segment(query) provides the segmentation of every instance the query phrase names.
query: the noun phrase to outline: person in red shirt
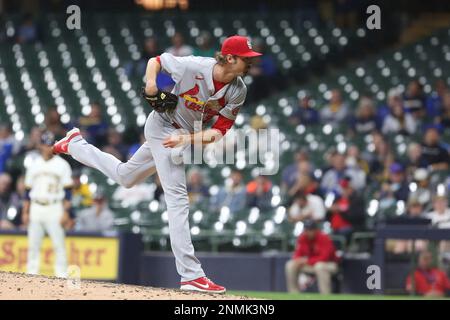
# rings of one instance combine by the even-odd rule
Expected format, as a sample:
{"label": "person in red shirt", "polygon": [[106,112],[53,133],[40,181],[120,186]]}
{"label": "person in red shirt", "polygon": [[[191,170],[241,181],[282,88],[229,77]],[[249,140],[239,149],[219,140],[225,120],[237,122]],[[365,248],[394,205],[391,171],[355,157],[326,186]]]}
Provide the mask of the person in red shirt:
{"label": "person in red shirt", "polygon": [[406,282],[406,290],[411,293],[412,292],[425,296],[434,297],[442,297],[446,295],[446,291],[450,289],[450,281],[445,272],[437,268],[432,267],[432,254],[428,251],[422,251],[418,260],[418,268],[414,272],[414,285],[412,282],[411,276],[408,276]]}
{"label": "person in red shirt", "polygon": [[352,233],[356,230],[363,229],[365,214],[365,206],[363,198],[354,190],[351,184],[351,178],[345,177],[338,182],[342,190],[341,195],[337,198],[329,209],[329,217],[333,234],[337,234],[345,236],[348,242]]}
{"label": "person in red shirt", "polygon": [[317,278],[320,294],[331,294],[331,278],[332,274],[336,273],[338,269],[338,258],[336,255],[336,250],[332,241],[329,236],[319,230],[317,223],[311,219],[304,221],[304,232],[298,237],[296,249],[291,260],[288,261],[285,266],[285,272],[288,291],[293,293],[299,291],[298,280],[299,274],[303,272],[310,274],[315,274]]}

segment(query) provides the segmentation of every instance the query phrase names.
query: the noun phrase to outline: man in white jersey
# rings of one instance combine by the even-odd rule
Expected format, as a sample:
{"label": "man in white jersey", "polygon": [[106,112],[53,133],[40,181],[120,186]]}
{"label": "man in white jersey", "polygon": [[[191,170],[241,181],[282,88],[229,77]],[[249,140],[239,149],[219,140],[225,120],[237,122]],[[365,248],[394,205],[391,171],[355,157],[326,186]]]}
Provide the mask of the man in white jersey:
{"label": "man in white jersey", "polygon": [[[217,54],[216,59],[203,57],[176,57],[169,53],[150,59],[147,66],[145,93],[150,96],[157,94],[156,75],[162,71],[170,74],[176,84],[172,91],[178,98],[177,106],[173,112],[160,113],[155,111],[151,112],[144,127],[146,141],[132,157],[125,163],[87,143],[81,136],[79,130],[75,128],[68,132],[65,138],[54,144],[54,153],[68,153],[79,162],[99,170],[119,184],[128,187],[139,183],[157,171],[163,188],[168,211],[171,246],[175,257],[177,270],[181,278],[180,289],[217,293],[225,293],[225,288],[214,283],[206,277],[199,261],[195,256],[190,234],[188,218],[189,206],[184,164],[172,160],[172,148],[181,147],[198,142],[206,144],[220,140],[233,123],[246,97],[246,87],[241,77],[248,72],[253,58],[262,54],[253,51],[249,39],[241,36],[233,36],[226,39],[222,45],[221,52]],[[205,129],[204,125],[214,118],[217,118],[210,129]],[[180,133],[178,129],[184,129],[184,133]]]}
{"label": "man in white jersey", "polygon": [[69,212],[71,204],[72,175],[70,166],[67,161],[58,156],[53,155],[53,145],[55,141],[54,136],[51,132],[44,132],[41,137],[41,143],[39,147],[40,155],[27,169],[25,177],[26,195],[26,199],[24,202],[22,215],[23,223],[28,226],[28,248],[27,273],[32,274],[39,274],[41,242],[47,232],[52,242],[55,258],[55,263],[54,270],[55,276],[64,278],[67,277],[67,262],[65,244],[65,232],[63,226],[69,219]]}

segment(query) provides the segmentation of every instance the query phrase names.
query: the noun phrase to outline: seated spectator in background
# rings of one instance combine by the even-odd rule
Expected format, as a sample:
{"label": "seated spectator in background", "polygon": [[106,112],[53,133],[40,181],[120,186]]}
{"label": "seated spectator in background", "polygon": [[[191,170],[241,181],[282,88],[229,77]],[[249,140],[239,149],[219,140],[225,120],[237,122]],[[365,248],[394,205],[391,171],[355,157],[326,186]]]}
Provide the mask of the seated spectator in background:
{"label": "seated spectator in background", "polygon": [[426,209],[432,199],[432,195],[430,189],[429,174],[427,170],[423,168],[420,168],[415,171],[413,176],[413,180],[416,184],[415,190],[411,191],[409,196],[417,199]]}
{"label": "seated spectator in background", "polygon": [[[149,59],[156,57],[163,52],[159,48],[157,40],[155,37],[150,37],[145,39],[140,59],[136,61],[130,61],[126,62],[124,66],[126,75],[129,77],[137,77],[141,78],[145,75],[146,69]],[[175,84],[171,77],[167,74],[163,72],[159,72],[156,78],[156,82],[157,86],[160,90],[168,91],[170,92]]]}
{"label": "seated spectator in background", "polygon": [[[391,252],[395,254],[412,253],[413,243],[415,244],[415,251],[419,252],[427,249],[428,241],[422,240],[415,240],[414,242],[410,240],[387,240],[386,244],[387,248],[387,251]],[[415,198],[413,197],[408,200],[405,213],[400,217],[404,217],[408,219],[416,219],[425,218],[424,210],[424,206]]]}
{"label": "seated spectator in background", "polygon": [[387,197],[391,194],[395,202],[396,201],[402,201],[406,202],[408,200],[409,192],[409,186],[408,182],[406,178],[405,171],[404,167],[399,163],[396,162],[391,165],[389,171],[389,179],[386,183],[388,188],[382,188],[383,190],[380,195],[376,198],[382,199]]}
{"label": "seated spectator in background", "polygon": [[347,149],[346,158],[345,162],[347,167],[353,170],[355,170],[359,172],[361,170],[367,175],[370,171],[369,164],[366,160],[362,158],[359,148],[355,145],[350,145]]}
{"label": "seated spectator in background", "polygon": [[10,220],[8,216],[8,209],[13,208],[17,204],[17,200],[12,189],[12,180],[11,176],[7,173],[1,173],[0,176],[0,229],[14,229],[14,224]]}
{"label": "seated spectator in background", "polygon": [[67,130],[63,123],[61,121],[60,115],[57,110],[58,109],[54,106],[50,106],[52,107],[49,107],[45,115],[44,123],[47,130],[52,132],[55,136],[56,139],[59,139],[65,136]]}
{"label": "seated spectator in background", "polygon": [[423,92],[423,87],[418,80],[412,80],[408,85],[405,93],[403,98],[405,111],[411,114],[418,123],[425,117],[426,113],[426,109],[425,104],[426,98]]}
{"label": "seated spectator in background", "polygon": [[444,297],[449,289],[450,291],[450,281],[444,271],[437,268],[433,267],[433,257],[430,251],[424,251],[420,253],[418,260],[418,268],[413,272],[414,282],[414,286],[410,275],[408,276],[406,282],[406,290],[410,293],[415,293],[423,296],[432,297]]}
{"label": "seated spectator in background", "polygon": [[341,195],[337,198],[328,210],[329,210],[329,218],[334,235],[335,234],[346,236],[348,241],[350,236],[353,232],[364,228],[365,218],[365,207],[364,200],[354,189],[351,184],[351,180],[348,178],[344,178],[339,181],[342,191]]}
{"label": "seated spectator in background", "polygon": [[42,132],[42,131],[39,127],[35,126],[30,129],[30,133],[29,134],[25,139],[25,143],[23,147],[22,148],[21,153],[27,153],[31,151],[35,151],[37,150],[40,143],[40,139]]}
{"label": "seated spectator in background", "polygon": [[431,94],[427,97],[426,104],[426,113],[429,118],[433,119],[439,116],[443,109],[444,98],[446,93],[448,93],[448,89],[447,85],[443,79],[438,79],[435,83],[434,89]]}
{"label": "seated spectator in background", "polygon": [[272,190],[272,183],[267,176],[259,175],[253,180],[248,183],[246,187],[247,206],[251,208],[252,207],[256,207],[262,210],[269,209],[271,208]]}
{"label": "seated spectator in background", "polygon": [[93,205],[89,208],[81,210],[77,215],[75,228],[77,231],[94,232],[99,232],[110,231],[113,229],[114,217],[113,212],[108,208],[108,204],[105,196],[102,191],[98,190],[94,197]]}
{"label": "seated spectator in background", "polygon": [[89,185],[85,182],[81,182],[81,171],[76,169],[72,171],[73,188],[72,195],[72,208],[77,209],[84,208],[92,206],[93,200],[93,195],[90,190]]}
{"label": "seated spectator in background", "polygon": [[291,125],[296,126],[302,124],[306,126],[311,125],[315,125],[319,123],[319,113],[313,106],[314,102],[311,97],[309,93],[304,93],[299,97],[298,102],[298,106],[291,115],[288,120]]}
{"label": "seated spectator in background", "polygon": [[104,120],[102,112],[102,108],[100,104],[96,102],[91,104],[91,110],[88,116],[84,116],[80,117],[79,122],[79,127],[82,132],[83,137],[90,143],[98,147],[105,146],[108,129],[108,123]]}
{"label": "seated spectator in background", "polygon": [[139,142],[137,142],[131,145],[128,150],[127,155],[127,159],[130,159],[134,154],[145,142],[145,136],[143,132],[141,132],[139,138]]}
{"label": "seated spectator in background", "polygon": [[[303,192],[307,194],[311,193],[315,194],[319,194],[320,192],[319,187],[319,183],[314,179],[313,175],[308,173],[306,170],[302,170],[297,176],[297,179],[295,184],[288,190],[287,195],[291,197],[295,195],[298,192]],[[309,162],[303,162],[300,164],[309,164]]]}
{"label": "seated spectator in background", "polygon": [[203,174],[201,170],[196,168],[191,168],[187,174],[187,190],[190,204],[199,204],[203,202],[208,201],[210,196],[208,186],[204,182],[204,178]]}
{"label": "seated spectator in background", "polygon": [[8,160],[12,157],[16,150],[16,142],[12,133],[11,129],[8,125],[4,124],[0,124],[0,173],[6,171],[7,163],[8,165]]}
{"label": "seated spectator in background", "polygon": [[386,118],[391,112],[393,108],[393,106],[397,104],[401,104],[403,106],[402,96],[402,92],[397,88],[391,88],[387,93],[387,97],[386,104],[383,104],[377,107],[376,111],[377,125],[378,128],[381,128]]}
{"label": "seated spectator in background", "polygon": [[320,186],[321,190],[324,195],[328,193],[340,193],[340,186],[339,181],[345,177],[351,177],[352,185],[354,189],[359,190],[365,187],[366,183],[366,176],[363,170],[356,165],[353,167],[348,167],[346,164],[346,156],[340,153],[336,152],[331,156],[331,163],[332,167],[326,171],[322,178]]}
{"label": "seated spectator in background", "polygon": [[336,124],[345,122],[348,118],[350,114],[350,110],[348,104],[343,101],[341,93],[339,89],[333,89],[331,92],[331,97],[329,103],[321,110],[320,115],[321,122],[324,123]]}
{"label": "seated spectator in background", "polygon": [[450,209],[448,206],[448,198],[444,195],[434,196],[433,205],[433,211],[426,214],[426,217],[432,220],[432,224],[437,227],[446,229],[450,228]]}
{"label": "seated spectator in background", "polygon": [[[309,163],[309,156],[307,151],[304,148],[303,150],[297,151],[294,155],[294,162],[285,167],[282,172],[281,177],[281,188],[284,193],[287,193],[289,189],[291,189],[296,183],[300,174],[308,174],[311,172],[304,172],[303,169],[307,165],[304,163]],[[311,164],[308,169],[312,170]]]}
{"label": "seated spectator in background", "polygon": [[355,115],[352,120],[351,124],[351,128],[352,132],[356,135],[361,134],[368,134],[374,131],[374,130],[378,130],[378,126],[375,111],[375,106],[374,102],[371,98],[367,97],[362,97],[359,101],[358,107],[357,107]]}
{"label": "seated spectator in background", "polygon": [[319,230],[317,223],[311,220],[304,220],[304,232],[298,237],[295,251],[291,260],[288,261],[285,266],[286,283],[289,292],[294,293],[299,291],[298,279],[300,273],[312,274],[316,276],[318,283],[320,294],[330,294],[332,290],[331,276],[337,272],[338,268],[338,259],[336,255],[336,250],[332,241],[329,236]]}
{"label": "seated spectator in background", "polygon": [[442,103],[440,111],[436,120],[444,129],[448,130],[450,127],[450,91],[446,91],[443,96]]}
{"label": "seated spectator in background", "polygon": [[28,43],[32,43],[38,40],[39,36],[39,32],[38,27],[34,20],[33,21],[33,16],[30,14],[25,14],[22,22],[17,31],[17,42],[20,44]]}
{"label": "seated spectator in background", "polygon": [[176,32],[172,38],[172,46],[166,49],[166,53],[167,52],[175,56],[176,56],[180,57],[193,55],[193,50],[191,46],[185,44],[184,38],[182,34],[180,32]]}
{"label": "seated spectator in background", "polygon": [[416,121],[412,115],[408,113],[405,113],[401,100],[397,99],[395,103],[391,108],[391,112],[384,120],[382,127],[382,133],[385,135],[396,134],[407,135],[411,135],[415,133],[417,126]]}
{"label": "seated spectator in background", "polygon": [[122,135],[116,130],[112,128],[108,128],[107,139],[107,143],[105,147],[103,148],[114,149],[114,154],[116,154],[121,155],[117,158],[123,162],[126,158],[128,154],[128,146],[123,143],[122,139]]}
{"label": "seated spectator in background", "polygon": [[252,85],[248,89],[247,99],[251,102],[258,101],[273,94],[278,87],[280,87],[282,79],[279,79],[276,61],[274,57],[266,49],[263,40],[258,38],[253,41],[253,49],[264,54],[262,56],[254,58],[248,73],[253,79]]}
{"label": "seated spectator in background", "polygon": [[241,172],[237,170],[233,170],[230,175],[230,179],[226,180],[224,185],[220,187],[218,193],[212,196],[211,195],[210,204],[211,210],[214,212],[219,212],[222,207],[228,207],[232,214],[240,211],[245,208],[246,204],[246,189]]}
{"label": "seated spectator in background", "polygon": [[387,142],[381,133],[377,132],[374,132],[370,135],[373,141],[374,151],[364,153],[364,158],[368,161],[370,170],[369,171],[371,176],[374,180],[381,181],[385,179],[387,175],[385,175],[385,163],[387,159],[392,157],[392,152]]}
{"label": "seated spectator in background", "polygon": [[411,142],[408,146],[407,150],[407,154],[408,156],[406,160],[407,175],[411,177],[418,168],[423,168],[427,167],[427,163],[426,163],[424,158],[420,157],[422,156],[422,149],[420,144],[415,142]]}
{"label": "seated spectator in background", "polygon": [[431,126],[426,129],[424,139],[421,150],[422,154],[420,159],[425,165],[430,167],[432,171],[433,170],[448,170],[450,161],[450,156],[448,150],[443,146],[440,135],[439,130],[436,126]]}
{"label": "seated spectator in background", "polygon": [[299,222],[297,221],[313,220],[317,222],[320,222],[324,220],[326,211],[323,199],[319,196],[313,194],[309,194],[299,191],[295,196],[292,204],[288,210],[288,218],[289,222],[294,223]]}
{"label": "seated spectator in background", "polygon": [[[210,32],[206,31],[202,31],[196,40],[197,46],[199,46],[194,49],[193,54],[194,56],[211,57],[215,57],[216,50],[215,49],[212,42],[212,37]],[[256,51],[259,52],[261,51]]]}

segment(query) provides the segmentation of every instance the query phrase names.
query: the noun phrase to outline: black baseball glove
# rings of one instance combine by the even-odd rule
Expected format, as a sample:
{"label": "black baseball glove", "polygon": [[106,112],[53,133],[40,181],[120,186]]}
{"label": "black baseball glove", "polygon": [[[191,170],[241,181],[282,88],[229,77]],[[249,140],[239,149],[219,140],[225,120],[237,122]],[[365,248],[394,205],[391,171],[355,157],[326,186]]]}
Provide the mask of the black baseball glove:
{"label": "black baseball glove", "polygon": [[142,87],[141,94],[143,98],[147,101],[151,108],[160,113],[168,112],[170,113],[174,111],[177,105],[178,101],[177,96],[171,93],[159,90],[155,95],[147,95],[145,91],[145,87]]}

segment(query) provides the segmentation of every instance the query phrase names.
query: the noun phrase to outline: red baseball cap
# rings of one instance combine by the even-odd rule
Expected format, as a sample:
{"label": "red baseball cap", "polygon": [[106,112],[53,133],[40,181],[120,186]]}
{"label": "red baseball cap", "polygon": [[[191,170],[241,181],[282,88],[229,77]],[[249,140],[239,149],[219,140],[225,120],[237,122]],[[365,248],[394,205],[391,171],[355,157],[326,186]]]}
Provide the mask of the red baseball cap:
{"label": "red baseball cap", "polygon": [[221,52],[223,55],[230,54],[243,57],[253,57],[260,56],[263,54],[253,51],[249,38],[242,36],[235,35],[225,39],[222,45]]}

